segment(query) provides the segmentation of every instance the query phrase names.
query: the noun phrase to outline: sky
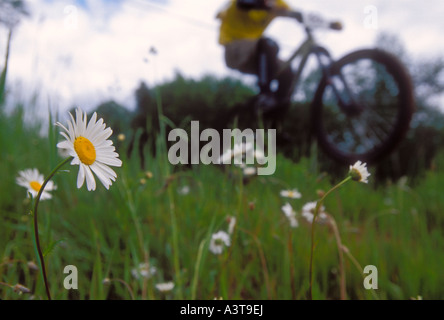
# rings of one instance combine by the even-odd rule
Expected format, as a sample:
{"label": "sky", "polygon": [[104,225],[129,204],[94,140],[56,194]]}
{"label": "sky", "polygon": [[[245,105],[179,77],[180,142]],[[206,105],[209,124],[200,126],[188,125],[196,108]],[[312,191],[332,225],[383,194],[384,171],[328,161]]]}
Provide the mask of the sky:
{"label": "sky", "polygon": [[[135,108],[134,92],[142,80],[150,86],[172,80],[177,72],[188,78],[198,79],[207,74],[236,77],[252,82],[252,78],[229,69],[224,65],[223,48],[217,43],[219,23],[215,18],[218,11],[226,5],[227,0],[57,0],[24,0],[31,14],[22,20],[14,31],[11,46],[7,83],[9,103],[36,101],[37,106],[46,112],[49,104],[60,111],[67,110],[77,105],[89,111],[102,102],[114,100],[131,109]],[[373,46],[376,37],[383,31],[398,34],[408,54],[416,58],[423,58],[444,56],[444,43],[442,33],[444,29],[444,2],[440,0],[312,0],[308,1],[286,0],[292,8],[309,13],[315,13],[331,20],[340,20],[344,26],[343,32],[320,30],[316,32],[317,41],[328,48],[336,59],[354,49]],[[283,18],[274,20],[265,33],[276,40],[281,47],[280,56],[285,59],[300,44],[304,36],[302,27],[294,20]],[[0,66],[2,68],[7,36],[7,29],[0,26]]]}

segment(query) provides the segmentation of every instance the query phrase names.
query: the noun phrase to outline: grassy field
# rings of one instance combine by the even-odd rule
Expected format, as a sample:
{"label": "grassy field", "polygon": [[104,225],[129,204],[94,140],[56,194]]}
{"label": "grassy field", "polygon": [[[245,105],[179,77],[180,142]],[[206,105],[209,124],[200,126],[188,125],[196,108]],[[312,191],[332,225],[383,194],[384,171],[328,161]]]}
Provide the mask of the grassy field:
{"label": "grassy field", "polygon": [[[168,164],[165,151],[155,158],[147,157],[145,171],[141,171],[137,157],[127,159],[125,155],[127,141],[118,141],[114,134],[113,139],[124,165],[115,169],[119,177],[108,191],[99,183],[96,191],[88,192],[85,187],[77,189],[76,182],[78,167],[67,165],[53,179],[58,187],[53,193],[53,199],[41,202],[39,208],[40,240],[44,249],[49,284],[53,299],[253,299],[306,299],[309,286],[309,271],[311,240],[311,224],[300,216],[304,203],[319,200],[319,194],[328,190],[339,180],[332,182],[328,172],[319,172],[315,156],[295,163],[278,155],[276,173],[271,176],[254,176],[245,181],[239,168],[229,166],[226,171],[213,165],[197,165],[186,171]],[[344,249],[340,251],[332,224],[317,224],[315,236],[313,299],[340,299],[341,280],[346,282],[346,299],[444,299],[444,198],[440,189],[444,184],[444,158],[438,158],[433,169],[413,187],[408,178],[376,187],[370,176],[369,185],[350,181],[329,196],[324,203],[326,210],[335,220]],[[46,299],[45,288],[38,266],[33,234],[32,204],[24,189],[16,184],[15,179],[20,169],[37,168],[46,176],[61,160],[55,146],[60,137],[54,126],[42,129],[40,124],[25,124],[23,110],[19,109],[12,115],[0,115],[0,191],[0,283],[0,299]],[[236,217],[236,225],[231,236],[231,244],[218,256],[209,251],[211,235],[219,230],[228,231],[229,217]],[[378,271],[378,290],[366,290],[363,285],[364,275],[362,269],[367,265],[375,265]],[[68,274],[63,271],[70,264],[78,269],[78,290],[65,290],[64,281]],[[288,201],[293,207],[300,226],[292,228],[281,208]],[[139,265],[146,262],[157,271],[149,277],[134,274]],[[303,195],[300,199],[288,199],[280,195],[281,190],[295,188]],[[175,287],[166,293],[157,289],[156,284],[173,281]],[[20,294],[12,289],[18,283],[29,289],[30,293]],[[340,266],[339,252],[343,252],[343,270]],[[349,169],[344,166],[344,178]],[[42,131],[46,133],[45,138],[38,134]]]}

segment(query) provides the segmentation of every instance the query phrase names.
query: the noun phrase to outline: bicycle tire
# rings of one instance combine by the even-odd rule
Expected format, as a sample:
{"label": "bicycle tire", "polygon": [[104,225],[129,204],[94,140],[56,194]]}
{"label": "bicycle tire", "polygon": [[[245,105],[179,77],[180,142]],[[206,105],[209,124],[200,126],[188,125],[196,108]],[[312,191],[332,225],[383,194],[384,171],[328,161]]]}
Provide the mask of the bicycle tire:
{"label": "bicycle tire", "polygon": [[[311,110],[311,124],[313,132],[322,150],[332,158],[342,163],[351,164],[358,160],[371,164],[380,160],[392,152],[405,137],[410,127],[410,122],[415,109],[414,104],[412,81],[409,74],[397,57],[385,51],[378,49],[364,49],[350,53],[331,65],[328,75],[324,75],[319,84],[314,97]],[[341,108],[330,84],[335,81],[335,77],[344,77],[347,85],[351,84],[354,98],[359,101],[360,111],[355,114],[348,114]],[[363,65],[375,66],[375,70],[369,73],[365,70],[361,70]],[[367,83],[372,80],[376,81],[373,86],[366,87]],[[380,81],[389,81],[382,86]],[[388,102],[386,106],[381,102]],[[352,68],[354,64],[358,68]],[[362,92],[356,92],[362,88]]]}

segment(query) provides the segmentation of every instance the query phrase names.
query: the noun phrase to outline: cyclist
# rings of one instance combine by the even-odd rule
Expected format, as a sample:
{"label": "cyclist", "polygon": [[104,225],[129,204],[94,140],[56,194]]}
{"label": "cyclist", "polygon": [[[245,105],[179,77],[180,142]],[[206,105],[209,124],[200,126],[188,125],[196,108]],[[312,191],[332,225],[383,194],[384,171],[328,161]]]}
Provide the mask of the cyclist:
{"label": "cyclist", "polygon": [[[260,90],[256,106],[265,112],[279,105],[286,105],[290,100],[292,79],[293,74],[290,66],[286,66],[278,57],[279,48],[276,42],[268,37],[264,37],[263,33],[272,20],[279,16],[293,16],[301,14],[291,10],[288,4],[283,0],[231,0],[225,9],[217,14],[217,18],[221,20],[219,42],[225,49],[225,62],[228,67],[249,74],[254,74],[258,76],[258,85]],[[270,87],[270,82],[275,79],[278,83],[278,88],[274,92]]]}

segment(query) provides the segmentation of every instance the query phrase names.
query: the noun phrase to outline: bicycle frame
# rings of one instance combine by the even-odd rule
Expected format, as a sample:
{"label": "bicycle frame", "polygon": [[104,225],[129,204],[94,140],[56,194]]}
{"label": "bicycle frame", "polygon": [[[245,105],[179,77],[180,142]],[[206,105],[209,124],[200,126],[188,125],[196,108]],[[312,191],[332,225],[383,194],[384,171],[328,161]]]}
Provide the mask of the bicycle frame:
{"label": "bicycle frame", "polygon": [[[318,45],[313,36],[311,29],[307,27],[305,27],[307,38],[285,62],[277,73],[277,75],[290,65],[296,57],[301,57],[299,64],[294,76],[290,92],[293,96],[309,57],[312,53],[315,55],[323,76],[329,80],[329,84],[338,100],[340,107],[349,114],[356,112],[357,108],[350,89],[341,73],[337,74],[343,88],[341,91],[333,80],[329,78],[333,75],[331,75],[330,68],[334,61],[331,57],[327,49]],[[322,58],[326,57],[326,61]]]}
{"label": "bicycle frame", "polygon": [[[291,90],[292,94],[296,89],[298,84],[309,57],[312,53],[316,54],[318,62],[324,75],[327,71],[328,66],[326,66],[322,63],[320,55],[316,53],[315,49],[317,45],[313,36],[310,29],[306,28],[307,38],[303,42],[290,57],[286,60],[282,66],[275,75],[277,76],[285,69],[290,66],[297,57],[301,58],[297,69],[294,75]],[[334,61],[330,61],[330,65],[331,63]]]}

